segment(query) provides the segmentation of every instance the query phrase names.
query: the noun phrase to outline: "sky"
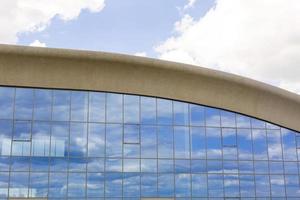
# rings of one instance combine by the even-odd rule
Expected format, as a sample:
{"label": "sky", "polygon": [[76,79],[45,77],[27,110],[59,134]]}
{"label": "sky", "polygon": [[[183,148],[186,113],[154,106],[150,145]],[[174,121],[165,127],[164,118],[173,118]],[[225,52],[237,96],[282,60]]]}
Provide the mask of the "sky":
{"label": "sky", "polygon": [[300,94],[300,0],[294,0],[153,0],[149,1],[133,0],[2,0],[0,10],[0,43],[46,47],[79,49],[88,50],[113,52],[139,56],[143,56],[191,64],[198,66],[219,70],[251,78],[260,81]]}

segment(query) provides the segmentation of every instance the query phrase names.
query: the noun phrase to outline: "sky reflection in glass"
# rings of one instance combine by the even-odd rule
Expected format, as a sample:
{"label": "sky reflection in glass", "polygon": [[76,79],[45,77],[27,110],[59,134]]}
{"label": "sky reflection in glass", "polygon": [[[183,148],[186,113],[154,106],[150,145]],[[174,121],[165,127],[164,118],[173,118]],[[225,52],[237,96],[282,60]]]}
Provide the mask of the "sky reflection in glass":
{"label": "sky reflection in glass", "polygon": [[300,195],[299,175],[300,137],[298,133],[257,119],[227,111],[177,101],[141,96],[99,92],[0,87],[0,199],[15,197],[46,198],[59,200],[66,199],[105,199],[114,200],[121,199],[134,200],[143,197],[169,197],[183,200],[198,199],[232,199],[239,198],[247,200],[253,199],[299,199]]}

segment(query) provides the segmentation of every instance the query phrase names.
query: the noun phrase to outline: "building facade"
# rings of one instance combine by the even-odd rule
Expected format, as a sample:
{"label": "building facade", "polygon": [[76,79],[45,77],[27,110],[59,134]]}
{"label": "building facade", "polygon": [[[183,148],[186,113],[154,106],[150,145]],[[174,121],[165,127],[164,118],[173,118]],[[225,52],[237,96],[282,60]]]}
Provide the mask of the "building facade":
{"label": "building facade", "polygon": [[141,199],[216,200],[226,199],[265,200],[300,199],[300,140],[299,129],[300,103],[299,96],[253,81],[218,72],[201,69],[186,65],[172,63],[112,54],[7,46],[0,46],[0,53],[0,162],[0,199],[43,199],[60,200],[64,199],[135,200]]}

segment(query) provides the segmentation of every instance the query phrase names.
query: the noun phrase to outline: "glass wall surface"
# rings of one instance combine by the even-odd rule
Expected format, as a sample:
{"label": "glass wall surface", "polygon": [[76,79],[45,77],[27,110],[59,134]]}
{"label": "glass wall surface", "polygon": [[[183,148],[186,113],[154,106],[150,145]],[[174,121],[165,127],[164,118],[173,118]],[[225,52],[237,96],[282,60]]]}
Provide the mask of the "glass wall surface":
{"label": "glass wall surface", "polygon": [[296,132],[250,117],[218,109],[176,101],[142,96],[97,92],[0,87],[0,199],[29,198],[59,200],[65,199],[136,200],[143,198],[171,198],[185,200],[217,200],[226,199],[265,200],[300,199],[299,173],[300,161],[300,135]]}

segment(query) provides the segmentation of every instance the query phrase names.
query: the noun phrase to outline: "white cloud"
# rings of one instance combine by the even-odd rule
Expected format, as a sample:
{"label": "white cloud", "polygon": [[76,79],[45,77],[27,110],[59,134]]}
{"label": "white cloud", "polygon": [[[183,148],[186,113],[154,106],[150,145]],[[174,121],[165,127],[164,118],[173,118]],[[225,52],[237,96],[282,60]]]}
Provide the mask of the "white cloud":
{"label": "white cloud", "polygon": [[146,52],[138,52],[133,55],[137,56],[146,57],[147,56]]}
{"label": "white cloud", "polygon": [[300,0],[254,0],[248,1],[244,0],[240,1],[232,0],[217,0],[215,7],[208,11],[205,16],[198,20],[193,19],[191,16],[185,15],[180,21],[175,23],[175,27],[176,35],[169,38],[155,49],[159,53],[159,57],[163,59],[199,65],[245,76],[269,83],[296,92],[300,93]]}
{"label": "white cloud", "polygon": [[196,0],[188,0],[188,2],[184,7],[184,9],[187,9],[193,7],[196,2]]}
{"label": "white cloud", "polygon": [[42,47],[46,47],[47,46],[46,43],[41,42],[38,40],[33,41],[30,45],[29,43],[29,46]]}
{"label": "white cloud", "polygon": [[34,32],[43,30],[51,23],[51,19],[56,16],[65,21],[71,20],[77,18],[81,12],[81,11],[85,9],[91,12],[98,12],[102,10],[104,6],[104,0],[25,0],[2,0],[0,8],[0,26],[1,24],[0,41],[2,43],[17,43],[18,39],[18,34],[24,32]]}

